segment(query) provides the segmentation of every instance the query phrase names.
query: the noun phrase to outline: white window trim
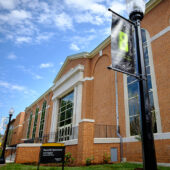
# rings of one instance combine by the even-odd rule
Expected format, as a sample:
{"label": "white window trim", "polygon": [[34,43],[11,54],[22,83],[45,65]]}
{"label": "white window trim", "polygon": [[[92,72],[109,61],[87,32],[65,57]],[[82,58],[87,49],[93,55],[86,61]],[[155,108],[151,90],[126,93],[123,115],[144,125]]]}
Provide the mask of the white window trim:
{"label": "white window trim", "polygon": [[[72,126],[78,126],[79,123],[81,119],[81,114],[82,96],[82,91],[84,71],[84,66],[82,65],[77,65],[76,67],[72,69],[60,78],[53,87],[52,89],[53,91],[53,98],[52,96],[53,103],[53,107],[51,124],[50,133],[55,133],[56,131],[58,114],[59,102],[60,98],[72,91],[74,90],[74,96],[73,115]],[[49,139],[50,143],[51,142],[55,139]]]}

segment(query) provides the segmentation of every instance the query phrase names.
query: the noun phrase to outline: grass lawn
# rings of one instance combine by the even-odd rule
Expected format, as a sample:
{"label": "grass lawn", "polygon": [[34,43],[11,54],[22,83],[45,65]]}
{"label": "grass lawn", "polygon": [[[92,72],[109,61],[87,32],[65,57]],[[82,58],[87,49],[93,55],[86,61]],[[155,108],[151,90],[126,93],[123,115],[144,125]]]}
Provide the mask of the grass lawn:
{"label": "grass lawn", "polygon": [[[63,169],[68,170],[115,170],[113,169],[118,170],[134,170],[134,168],[142,168],[142,165],[140,164],[124,163],[119,163],[115,164],[109,164],[95,165],[79,167],[66,167]],[[0,170],[36,170],[37,168],[37,166],[30,165],[16,164],[12,164],[14,163],[10,164],[10,163],[4,166],[0,167]],[[60,170],[63,168],[59,167],[54,167],[40,166],[39,170]],[[158,167],[159,170],[170,170],[170,167]]]}

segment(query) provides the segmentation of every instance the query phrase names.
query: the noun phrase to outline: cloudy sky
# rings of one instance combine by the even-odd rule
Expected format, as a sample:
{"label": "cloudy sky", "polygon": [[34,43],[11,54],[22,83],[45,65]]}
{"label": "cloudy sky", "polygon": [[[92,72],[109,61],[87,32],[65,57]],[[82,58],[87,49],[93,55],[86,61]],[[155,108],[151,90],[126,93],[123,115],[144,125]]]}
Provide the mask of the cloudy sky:
{"label": "cloudy sky", "polygon": [[111,13],[106,9],[110,8],[123,16],[127,17],[125,0],[0,0],[0,120],[3,116],[7,116],[10,108],[13,107],[15,110],[14,118],[20,111],[22,111],[34,101],[51,86],[54,79],[57,73],[61,67],[66,57],[73,54],[86,51],[89,52],[95,48],[100,43],[110,34],[111,20]]}

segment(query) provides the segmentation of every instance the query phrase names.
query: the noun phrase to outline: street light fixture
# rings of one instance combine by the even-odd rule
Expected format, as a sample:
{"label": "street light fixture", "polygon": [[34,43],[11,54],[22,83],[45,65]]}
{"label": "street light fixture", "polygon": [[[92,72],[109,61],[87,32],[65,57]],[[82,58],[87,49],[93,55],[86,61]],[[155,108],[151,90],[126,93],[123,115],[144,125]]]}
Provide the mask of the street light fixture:
{"label": "street light fixture", "polygon": [[11,115],[12,116],[14,112],[14,109],[12,107],[9,111],[9,115]]}
{"label": "street light fixture", "polygon": [[138,19],[142,20],[145,12],[145,2],[142,0],[126,0],[127,2],[127,12],[128,10],[130,20],[135,20],[135,18],[132,18],[137,15],[139,17]]}
{"label": "street light fixture", "polygon": [[6,146],[8,135],[10,124],[11,118],[14,112],[14,110],[12,107],[9,111],[9,122],[7,126],[5,138],[2,152],[0,159],[0,164],[4,164],[5,162],[5,152]]}
{"label": "street light fixture", "polygon": [[140,107],[141,109],[140,117],[141,123],[141,135],[142,139],[143,159],[143,165],[145,170],[157,170],[156,158],[155,151],[154,141],[152,129],[152,124],[150,108],[149,96],[147,82],[147,76],[145,66],[143,50],[142,41],[141,29],[140,25],[140,21],[143,19],[145,10],[145,4],[144,0],[126,0],[127,4],[127,10],[129,13],[129,17],[131,21],[135,23],[136,45],[137,59],[138,69],[138,73],[140,77],[139,84]]}

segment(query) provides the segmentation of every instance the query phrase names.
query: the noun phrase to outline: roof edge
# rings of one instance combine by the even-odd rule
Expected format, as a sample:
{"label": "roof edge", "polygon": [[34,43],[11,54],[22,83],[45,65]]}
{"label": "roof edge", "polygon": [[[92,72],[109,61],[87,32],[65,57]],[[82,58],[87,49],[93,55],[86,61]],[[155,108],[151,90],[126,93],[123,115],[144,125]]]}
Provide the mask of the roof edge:
{"label": "roof edge", "polygon": [[87,52],[80,52],[82,53],[78,53],[73,55],[67,56],[67,57],[64,62],[64,63],[60,69],[53,82],[53,83],[57,83],[56,82],[58,78],[61,74],[68,61],[71,60],[82,58],[88,58],[89,57],[89,53]]}
{"label": "roof edge", "polygon": [[111,36],[109,35],[106,39],[99,44],[95,49],[90,52],[90,58],[91,58],[96,55],[99,51],[105,48],[111,41]]}
{"label": "roof edge", "polygon": [[146,9],[145,14],[149,13],[152,9],[158,5],[162,0],[150,0],[150,1],[146,3]]}
{"label": "roof edge", "polygon": [[30,105],[29,106],[25,108],[25,113],[26,111],[27,110],[29,109],[38,102],[47,94],[51,91],[52,91],[52,87],[54,86],[52,86],[47,90],[36,100]]}

